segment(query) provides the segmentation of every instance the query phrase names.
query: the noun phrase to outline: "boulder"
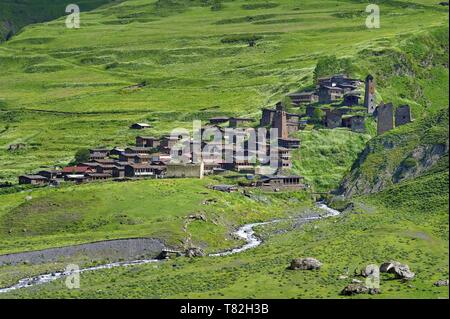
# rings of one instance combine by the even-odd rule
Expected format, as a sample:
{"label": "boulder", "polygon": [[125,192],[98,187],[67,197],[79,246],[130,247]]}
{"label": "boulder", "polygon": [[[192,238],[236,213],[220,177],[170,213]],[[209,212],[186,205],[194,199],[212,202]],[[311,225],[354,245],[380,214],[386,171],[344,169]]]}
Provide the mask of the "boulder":
{"label": "boulder", "polygon": [[437,281],[433,284],[433,285],[437,287],[448,286],[449,284],[449,280],[439,280]]}
{"label": "boulder", "polygon": [[381,265],[380,268],[380,272],[385,273],[390,273],[395,274],[396,278],[400,279],[409,280],[414,278],[415,277],[415,273],[411,272],[408,265],[395,261],[389,261],[391,262],[386,262]]}
{"label": "boulder", "polygon": [[350,284],[344,288],[341,292],[341,295],[347,296],[351,296],[357,294],[361,294],[368,293],[369,291],[369,289],[365,286],[361,284]]}
{"label": "boulder", "polygon": [[374,265],[369,265],[367,266],[361,270],[360,275],[364,277],[368,277],[372,275],[376,272],[376,269],[373,269],[378,267]]}
{"label": "boulder", "polygon": [[203,250],[199,248],[195,247],[191,247],[193,248],[188,248],[185,252],[185,256],[191,258],[197,257],[201,257],[205,256],[205,254]]}
{"label": "boulder", "polygon": [[289,269],[294,270],[318,270],[321,268],[322,264],[321,262],[314,258],[309,257],[307,258],[303,258],[293,259],[289,268]]}
{"label": "boulder", "polygon": [[381,292],[379,288],[369,288],[369,294],[373,295],[378,294],[382,293]]}

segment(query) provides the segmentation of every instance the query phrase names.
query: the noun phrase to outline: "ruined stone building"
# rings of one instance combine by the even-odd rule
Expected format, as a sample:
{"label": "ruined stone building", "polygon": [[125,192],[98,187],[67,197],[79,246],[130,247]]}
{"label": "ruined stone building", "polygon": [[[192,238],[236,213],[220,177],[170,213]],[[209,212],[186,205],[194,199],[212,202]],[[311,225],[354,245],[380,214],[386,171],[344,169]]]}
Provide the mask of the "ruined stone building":
{"label": "ruined stone building", "polygon": [[393,104],[391,103],[385,104],[382,102],[377,108],[377,131],[378,135],[380,135],[394,128],[394,122],[393,117],[394,119],[393,110]]}
{"label": "ruined stone building", "polygon": [[366,131],[365,124],[365,117],[361,115],[355,115],[351,116],[346,116],[342,117],[342,126],[351,129],[351,131],[359,133],[363,133]]}
{"label": "ruined stone building", "polygon": [[365,91],[364,106],[366,107],[369,114],[373,114],[375,112],[376,108],[376,95],[375,91],[376,89],[376,85],[373,76],[369,74],[366,78],[365,83]]}
{"label": "ruined stone building", "polygon": [[344,94],[344,98],[343,103],[344,106],[354,106],[359,105],[360,93],[355,91],[351,91],[349,92]]}
{"label": "ruined stone building", "polygon": [[326,111],[325,121],[326,127],[331,129],[335,128],[343,126],[342,125],[342,116],[339,112],[333,111],[328,111],[327,113]]}
{"label": "ruined stone building", "polygon": [[413,121],[412,120],[412,119],[410,107],[409,105],[404,105],[398,107],[395,112],[395,125],[396,127],[407,124]]}
{"label": "ruined stone building", "polygon": [[323,104],[327,104],[332,103],[337,100],[342,98],[344,93],[344,89],[341,88],[336,86],[320,86],[319,91],[318,89],[319,99],[319,103]]}

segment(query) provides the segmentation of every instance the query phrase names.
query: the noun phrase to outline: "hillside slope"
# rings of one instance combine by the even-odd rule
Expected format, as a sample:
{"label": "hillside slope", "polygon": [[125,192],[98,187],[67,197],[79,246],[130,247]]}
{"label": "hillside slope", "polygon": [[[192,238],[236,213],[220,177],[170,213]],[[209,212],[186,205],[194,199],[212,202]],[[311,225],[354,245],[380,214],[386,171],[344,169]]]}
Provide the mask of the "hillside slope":
{"label": "hillside slope", "polygon": [[[383,27],[372,31],[364,27],[366,2],[344,1],[306,1],[282,0],[269,2],[223,1],[221,6],[213,7],[210,1],[166,1],[130,0],[82,14],[81,29],[74,30],[66,29],[62,18],[43,24],[33,25],[0,46],[0,158],[2,165],[0,180],[16,181],[16,175],[31,172],[39,168],[67,164],[80,147],[113,146],[132,143],[136,134],[128,129],[130,123],[138,121],[152,122],[153,126],[148,135],[161,135],[176,127],[192,127],[192,119],[205,120],[216,115],[243,115],[258,118],[262,107],[271,106],[289,93],[312,84],[313,72],[318,60],[331,55],[347,60],[352,75],[363,78],[370,72],[377,76],[379,97],[396,103],[410,103],[416,118],[448,104],[448,39],[448,11],[431,0],[409,1],[380,1],[383,13]],[[8,152],[8,146],[17,143],[26,144],[19,152]],[[250,47],[249,40],[256,40],[256,45]],[[323,185],[332,185],[324,180]]]}
{"label": "hillside slope", "polygon": [[[65,11],[66,6],[72,3],[72,2],[65,0],[46,0],[42,1],[26,0],[2,0],[0,3],[0,42],[11,39],[13,35],[20,31],[24,27],[30,24],[38,23],[52,20],[66,14]],[[104,4],[119,1],[113,0],[81,0],[76,2],[82,12],[91,10]]]}
{"label": "hillside slope", "polygon": [[406,180],[411,180],[427,173],[437,171],[448,171],[449,133],[449,111],[447,107],[427,117],[412,123],[395,129],[371,140],[352,167],[352,171],[345,177],[340,187],[340,192],[348,197],[365,194],[378,192],[390,186]]}

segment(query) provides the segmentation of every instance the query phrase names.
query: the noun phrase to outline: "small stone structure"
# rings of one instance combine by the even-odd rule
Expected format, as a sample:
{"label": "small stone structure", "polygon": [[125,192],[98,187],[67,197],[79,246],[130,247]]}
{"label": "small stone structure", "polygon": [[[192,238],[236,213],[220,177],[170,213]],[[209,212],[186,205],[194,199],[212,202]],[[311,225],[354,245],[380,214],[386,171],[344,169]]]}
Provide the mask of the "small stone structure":
{"label": "small stone structure", "polygon": [[325,118],[327,128],[333,129],[342,126],[342,115],[338,112],[330,111],[326,113],[326,120]]}
{"label": "small stone structure", "polygon": [[409,105],[404,105],[398,107],[395,112],[395,125],[396,127],[407,124],[411,122],[412,122],[411,112],[410,107]]}
{"label": "small stone structure", "polygon": [[198,178],[202,179],[204,176],[204,163],[202,162],[198,164],[171,164],[167,165],[167,170],[165,176],[165,177],[170,178]]}
{"label": "small stone structure", "polygon": [[393,113],[393,104],[391,103],[386,104],[382,103],[377,107],[377,131],[378,135],[380,135],[394,128]]}

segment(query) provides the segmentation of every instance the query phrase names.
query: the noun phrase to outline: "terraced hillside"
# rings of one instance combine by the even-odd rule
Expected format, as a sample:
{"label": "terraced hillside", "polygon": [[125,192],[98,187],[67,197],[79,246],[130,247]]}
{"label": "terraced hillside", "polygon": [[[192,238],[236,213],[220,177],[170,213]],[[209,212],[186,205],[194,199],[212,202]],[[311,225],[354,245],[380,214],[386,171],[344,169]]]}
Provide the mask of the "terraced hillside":
{"label": "terraced hillside", "polygon": [[[311,85],[315,64],[323,57],[333,55],[350,63],[343,63],[354,76],[364,77],[369,72],[378,77],[380,98],[411,104],[416,118],[421,117],[426,111],[447,106],[448,70],[447,10],[432,1],[403,2],[399,1],[380,1],[383,26],[379,29],[366,29],[365,3],[356,1],[302,1],[283,0],[268,3],[257,1],[224,1],[218,6],[206,1],[154,1],[132,0],[81,14],[82,29],[65,29],[63,18],[43,24],[32,25],[0,47],[0,156],[2,164],[0,179],[15,181],[16,175],[44,166],[61,165],[71,160],[76,150],[82,147],[119,145],[132,142],[135,134],[127,129],[133,121],[150,121],[155,126],[149,134],[162,134],[177,126],[190,127],[191,119],[205,119],[213,115],[239,114],[257,117],[261,108],[273,104],[286,94]],[[26,147],[15,153],[7,152],[8,145],[24,142]]]}
{"label": "terraced hillside", "polygon": [[[382,276],[381,294],[353,296],[357,298],[449,298],[449,289],[432,285],[439,279],[448,279],[448,9],[431,0],[399,1],[375,0],[381,7],[381,29],[366,29],[366,1],[348,0],[299,1],[289,0],[216,1],[202,0],[130,0],[82,13],[80,30],[66,30],[63,18],[29,26],[0,46],[0,181],[16,181],[16,176],[39,168],[67,164],[79,148],[131,144],[137,132],[129,130],[130,123],[144,121],[153,124],[144,134],[159,135],[179,126],[190,128],[193,119],[205,120],[215,115],[242,115],[259,118],[261,109],[283,99],[286,94],[312,85],[315,73],[344,72],[363,79],[370,72],[377,80],[378,100],[411,105],[415,122],[375,138],[373,120],[369,120],[367,134],[358,134],[345,129],[301,130],[302,148],[294,153],[294,172],[303,175],[316,191],[327,192],[341,186],[346,197],[330,196],[330,205],[343,212],[337,216],[305,223],[300,218],[318,213],[309,192],[268,193],[255,189],[229,194],[210,190],[211,185],[231,182],[226,178],[146,180],[123,183],[107,182],[40,188],[0,188],[0,255],[109,240],[138,237],[155,238],[180,251],[193,245],[210,254],[244,244],[233,233],[240,225],[282,218],[280,222],[255,228],[263,245],[242,253],[223,257],[174,258],[165,262],[98,270],[81,274],[81,289],[67,290],[63,280],[1,294],[0,298],[341,298],[340,291],[354,279],[365,280],[356,275],[364,266],[395,260],[408,264],[417,275],[412,282],[395,281],[389,273]],[[67,261],[36,263],[0,266],[0,287],[11,286],[23,278],[63,270]],[[320,271],[287,271],[291,259],[312,256],[324,263]],[[102,255],[95,260],[78,256],[81,267],[89,267],[113,261]],[[18,151],[8,151],[10,144],[24,144]],[[419,154],[432,154],[431,166]],[[330,66],[322,61],[336,61]]]}

